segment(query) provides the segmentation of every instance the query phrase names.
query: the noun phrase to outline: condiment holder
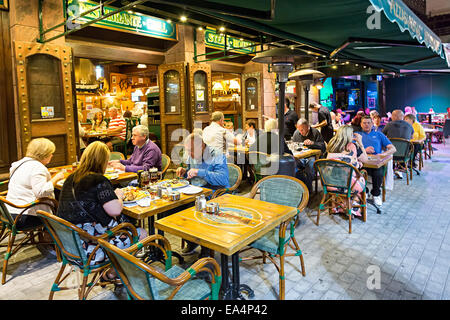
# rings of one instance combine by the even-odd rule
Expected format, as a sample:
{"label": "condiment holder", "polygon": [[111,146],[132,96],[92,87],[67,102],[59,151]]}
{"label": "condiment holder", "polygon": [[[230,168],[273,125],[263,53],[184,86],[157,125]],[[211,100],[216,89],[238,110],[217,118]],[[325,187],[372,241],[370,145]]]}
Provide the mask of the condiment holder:
{"label": "condiment holder", "polygon": [[207,203],[206,208],[206,212],[212,214],[218,214],[219,212],[219,205],[218,203],[210,202],[211,203]]}
{"label": "condiment holder", "polygon": [[180,194],[181,196],[180,192],[176,191],[171,191],[173,192],[169,192],[169,199],[173,201],[177,201],[180,200]]}

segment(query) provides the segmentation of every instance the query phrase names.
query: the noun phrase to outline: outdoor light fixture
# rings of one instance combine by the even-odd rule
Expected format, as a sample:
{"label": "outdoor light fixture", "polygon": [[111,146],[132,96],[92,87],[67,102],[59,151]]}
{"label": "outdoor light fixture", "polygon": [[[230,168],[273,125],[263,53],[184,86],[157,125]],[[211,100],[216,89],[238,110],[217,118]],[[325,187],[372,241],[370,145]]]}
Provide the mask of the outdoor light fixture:
{"label": "outdoor light fixture", "polygon": [[138,64],[137,67],[139,69],[144,69],[148,67],[144,64]]}
{"label": "outdoor light fixture", "polygon": [[199,28],[196,30],[201,31],[204,29],[202,27],[197,27]]}
{"label": "outdoor light fixture", "polygon": [[286,83],[289,79],[289,73],[293,71],[295,65],[300,65],[314,61],[313,57],[309,55],[305,55],[303,51],[296,49],[284,47],[285,48],[275,48],[257,54],[252,60],[253,62],[260,63],[264,63],[270,65],[273,72],[277,73],[277,80],[279,84],[278,118],[279,140],[279,165],[277,174],[295,176],[296,159],[291,156],[283,156],[284,150],[283,149],[284,141],[284,113],[285,95]]}
{"label": "outdoor light fixture", "polygon": [[180,19],[180,21],[185,22],[187,21],[187,17],[185,16],[181,16]]}
{"label": "outdoor light fixture", "polygon": [[220,32],[224,32],[225,30],[225,28],[224,27],[220,27],[219,30]]}
{"label": "outdoor light fixture", "polygon": [[304,88],[305,94],[305,119],[308,120],[309,116],[309,91],[310,85],[314,84],[315,81],[321,78],[325,77],[325,74],[319,71],[311,69],[303,69],[305,70],[300,70],[293,73],[289,76],[289,80],[295,80],[300,81]]}

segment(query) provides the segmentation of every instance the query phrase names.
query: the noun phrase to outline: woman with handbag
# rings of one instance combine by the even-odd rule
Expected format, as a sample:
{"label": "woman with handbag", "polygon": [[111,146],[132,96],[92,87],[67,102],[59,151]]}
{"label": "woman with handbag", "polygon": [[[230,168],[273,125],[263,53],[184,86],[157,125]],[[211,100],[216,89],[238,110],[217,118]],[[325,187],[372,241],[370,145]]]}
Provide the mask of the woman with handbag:
{"label": "woman with handbag", "polygon": [[[110,181],[104,176],[110,156],[109,148],[103,142],[97,141],[88,145],[81,158],[79,167],[66,179],[62,187],[57,215],[62,218],[76,225],[93,236],[99,236],[116,226],[122,221],[126,220],[122,214],[124,193],[119,189],[114,189]],[[132,243],[129,237],[124,235],[113,237],[109,241],[113,244],[122,249],[129,247]],[[97,264],[107,259],[107,256],[100,247],[96,252],[91,264]],[[82,239],[84,248],[89,256],[98,244],[90,243]],[[148,234],[143,228],[137,228],[139,236],[139,240],[144,239]],[[109,279],[114,278],[115,273],[111,270],[108,274]]]}

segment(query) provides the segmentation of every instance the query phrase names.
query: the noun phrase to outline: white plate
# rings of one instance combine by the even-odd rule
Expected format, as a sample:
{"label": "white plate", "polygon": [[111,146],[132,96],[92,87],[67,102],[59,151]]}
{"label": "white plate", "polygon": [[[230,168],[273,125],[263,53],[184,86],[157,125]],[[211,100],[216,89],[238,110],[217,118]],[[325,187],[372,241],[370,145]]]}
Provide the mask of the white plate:
{"label": "white plate", "polygon": [[136,201],[137,204],[142,207],[149,207],[151,204],[151,199],[150,197],[146,197],[141,199],[140,199]]}
{"label": "white plate", "polygon": [[111,180],[117,179],[119,176],[119,174],[118,173],[114,173],[110,174],[111,173],[105,173],[105,177],[106,177]]}
{"label": "white plate", "polygon": [[203,189],[202,188],[195,186],[191,185],[189,186],[179,190],[181,192],[185,194],[191,195],[192,194],[198,194],[196,193],[202,192]]}

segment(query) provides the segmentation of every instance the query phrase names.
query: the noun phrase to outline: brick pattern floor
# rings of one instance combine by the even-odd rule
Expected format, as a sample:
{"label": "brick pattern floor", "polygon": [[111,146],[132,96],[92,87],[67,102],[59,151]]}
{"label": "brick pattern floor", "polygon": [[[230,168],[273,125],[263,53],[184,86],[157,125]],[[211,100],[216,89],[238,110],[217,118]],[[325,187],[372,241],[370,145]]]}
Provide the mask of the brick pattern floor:
{"label": "brick pattern floor", "polygon": [[[437,145],[432,160],[425,160],[424,168],[419,176],[414,173],[413,180],[408,187],[405,180],[395,180],[394,191],[389,191],[380,215],[369,205],[366,224],[358,219],[353,220],[353,233],[348,235],[348,222],[340,216],[321,215],[320,226],[315,225],[316,209],[321,197],[320,193],[313,196],[295,231],[295,235],[304,254],[306,277],[301,276],[299,257],[288,258],[286,262],[286,299],[296,300],[327,299],[335,300],[346,299],[390,300],[401,299],[411,300],[450,299],[450,204],[450,145]],[[51,286],[60,266],[55,258],[45,257],[35,248],[29,247],[12,257],[9,264],[6,284],[0,287],[0,299],[37,300],[47,299]],[[255,290],[255,299],[278,299],[278,273],[271,263],[264,264],[260,261],[241,261],[241,281]],[[113,285],[104,288],[96,287],[88,299],[114,300],[127,298],[124,290],[114,291]],[[76,290],[56,292],[55,299],[77,299]],[[180,238],[165,234],[175,250],[180,251]],[[373,271],[380,271],[380,287],[371,287]],[[77,275],[75,271],[67,280],[69,286],[77,285]],[[242,196],[249,192],[250,186],[244,184],[241,188]],[[241,255],[248,256],[258,252],[250,250]],[[4,255],[5,247],[0,247],[0,255]],[[187,261],[196,260],[194,254]],[[216,254],[218,262],[220,257]]]}

